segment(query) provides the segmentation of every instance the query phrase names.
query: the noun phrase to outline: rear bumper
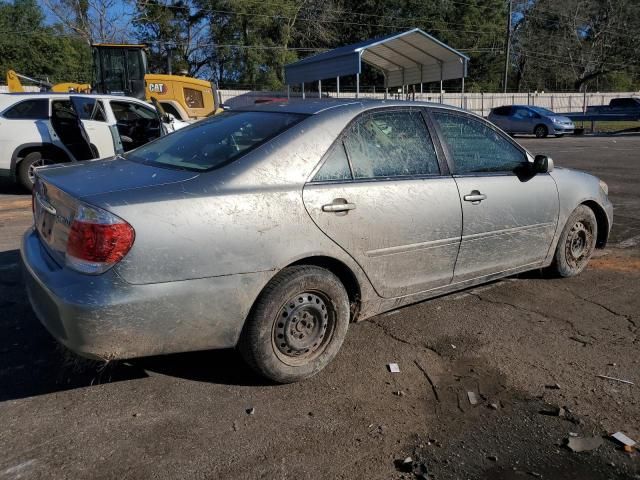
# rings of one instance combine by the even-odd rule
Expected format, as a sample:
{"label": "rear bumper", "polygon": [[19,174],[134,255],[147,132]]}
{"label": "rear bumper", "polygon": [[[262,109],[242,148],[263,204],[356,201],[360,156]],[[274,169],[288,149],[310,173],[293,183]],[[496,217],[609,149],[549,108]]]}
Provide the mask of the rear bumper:
{"label": "rear bumper", "polygon": [[98,276],[87,276],[59,266],[51,258],[32,229],[23,236],[21,255],[28,297],[35,313],[41,322],[56,339],[70,349],[83,356],[105,360],[130,358],[186,351],[234,347],[237,342],[252,303],[273,273],[265,272],[143,285],[128,284],[112,270]]}

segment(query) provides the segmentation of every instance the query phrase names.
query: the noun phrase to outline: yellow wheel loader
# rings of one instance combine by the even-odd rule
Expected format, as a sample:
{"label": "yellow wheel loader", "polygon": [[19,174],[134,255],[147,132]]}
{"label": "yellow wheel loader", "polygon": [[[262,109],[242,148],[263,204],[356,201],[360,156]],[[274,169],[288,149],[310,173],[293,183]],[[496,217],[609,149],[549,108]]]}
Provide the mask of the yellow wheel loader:
{"label": "yellow wheel loader", "polygon": [[146,45],[104,44],[92,44],[94,76],[95,81],[94,90],[100,93],[111,94],[122,94],[150,101],[153,96],[166,112],[171,114],[180,120],[199,119],[222,111],[217,91],[211,82],[184,76],[148,73],[146,53]]}
{"label": "yellow wheel loader", "polygon": [[12,93],[20,93],[25,92],[23,85],[22,87],[21,79],[33,83],[47,91],[60,92],[68,92],[89,93],[91,90],[91,85],[67,82],[66,83],[52,84],[46,81],[36,79],[23,75],[12,70],[9,70],[6,75],[6,79],[9,90]]}
{"label": "yellow wheel loader", "polygon": [[7,74],[7,83],[10,92],[24,92],[20,79],[33,83],[50,91],[59,92],[74,92],[87,93],[91,92],[129,96],[150,101],[154,97],[165,112],[171,114],[179,120],[185,121],[203,118],[222,111],[219,93],[211,82],[184,76],[147,73],[146,45],[112,44],[92,44],[94,84],[61,83],[53,85],[47,82],[22,75],[10,70]]}

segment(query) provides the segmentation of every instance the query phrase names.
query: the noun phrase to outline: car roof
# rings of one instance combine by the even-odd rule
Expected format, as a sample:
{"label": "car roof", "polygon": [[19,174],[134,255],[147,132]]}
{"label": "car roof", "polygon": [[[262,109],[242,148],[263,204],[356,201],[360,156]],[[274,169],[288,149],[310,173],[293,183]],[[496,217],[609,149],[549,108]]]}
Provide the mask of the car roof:
{"label": "car roof", "polygon": [[80,96],[85,96],[102,99],[113,99],[117,100],[120,99],[133,100],[141,102],[145,102],[137,98],[121,95],[100,94],[71,92],[15,92],[13,93],[0,93],[0,101],[4,104],[14,103],[19,100],[25,99],[44,98],[67,97],[71,95]]}
{"label": "car roof", "polygon": [[256,111],[273,112],[294,113],[312,115],[318,114],[331,110],[347,110],[362,111],[381,107],[408,106],[418,106],[443,108],[467,113],[471,112],[452,106],[448,105],[430,102],[393,100],[346,99],[310,99],[306,100],[296,99],[297,100],[252,105],[234,108],[230,111]]}

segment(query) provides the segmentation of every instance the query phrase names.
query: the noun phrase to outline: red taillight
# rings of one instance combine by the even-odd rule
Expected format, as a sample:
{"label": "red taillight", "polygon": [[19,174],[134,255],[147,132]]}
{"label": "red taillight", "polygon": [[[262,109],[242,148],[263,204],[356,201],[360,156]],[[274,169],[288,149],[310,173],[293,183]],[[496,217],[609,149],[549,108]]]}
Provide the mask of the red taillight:
{"label": "red taillight", "polygon": [[68,240],[67,249],[67,254],[79,259],[91,262],[112,263],[116,263],[122,259],[132,246],[134,238],[134,231],[127,223],[111,224],[106,225],[84,222],[75,220],[72,225]]}
{"label": "red taillight", "polygon": [[134,229],[128,223],[106,211],[84,205],[80,206],[71,226],[67,242],[66,257],[66,264],[73,268],[84,273],[97,274],[102,273],[123,258],[132,247],[135,237]]}

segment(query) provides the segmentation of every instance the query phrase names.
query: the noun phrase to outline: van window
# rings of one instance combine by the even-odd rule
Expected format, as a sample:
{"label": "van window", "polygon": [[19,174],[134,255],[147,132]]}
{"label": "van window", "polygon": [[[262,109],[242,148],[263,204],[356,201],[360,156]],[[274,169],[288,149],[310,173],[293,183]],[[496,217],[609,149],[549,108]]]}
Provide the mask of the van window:
{"label": "van window", "polygon": [[8,119],[40,120],[46,120],[49,116],[49,99],[34,99],[20,102],[15,105],[4,112],[3,116]]}

